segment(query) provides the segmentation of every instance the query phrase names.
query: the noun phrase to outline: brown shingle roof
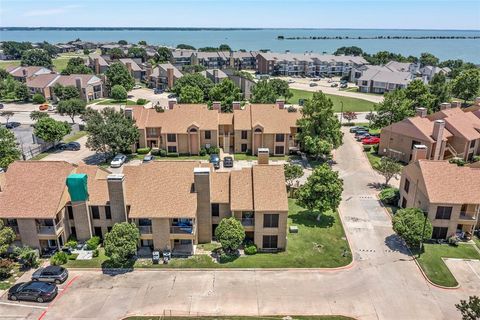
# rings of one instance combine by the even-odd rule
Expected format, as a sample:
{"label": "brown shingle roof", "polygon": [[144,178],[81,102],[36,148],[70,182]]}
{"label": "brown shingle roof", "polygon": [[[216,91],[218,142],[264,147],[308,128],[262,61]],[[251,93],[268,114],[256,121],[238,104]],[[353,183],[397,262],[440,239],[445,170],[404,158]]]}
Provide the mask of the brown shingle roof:
{"label": "brown shingle roof", "polygon": [[252,128],[258,125],[262,125],[264,133],[291,133],[291,127],[296,127],[296,122],[301,116],[301,112],[290,112],[286,109],[281,109],[275,104],[271,105],[265,104],[251,104],[251,114]]}
{"label": "brown shingle roof", "polygon": [[430,203],[458,204],[480,204],[480,168],[461,167],[445,161],[421,160],[408,165],[411,166],[416,166],[423,180]]}
{"label": "brown shingle roof", "polygon": [[252,172],[252,168],[242,168],[244,169],[231,171],[231,211],[250,211],[254,209],[253,202],[253,193]]}
{"label": "brown shingle roof", "polygon": [[36,88],[45,88],[48,86],[53,84],[54,80],[55,80],[61,76],[57,74],[41,74],[31,78],[27,78],[26,83],[27,87]]}
{"label": "brown shingle roof", "polygon": [[211,203],[229,203],[230,199],[230,172],[213,172],[211,178]]}
{"label": "brown shingle roof", "polygon": [[6,173],[6,184],[5,191],[0,192],[0,217],[6,218],[10,217],[19,218],[54,218],[58,212],[58,208],[65,206],[64,200],[62,196],[66,190],[66,177],[75,170],[73,165],[63,161],[18,161],[11,164]]}
{"label": "brown shingle roof", "polygon": [[233,120],[234,114],[232,113],[219,113],[218,118],[219,116],[219,125],[233,125]]}
{"label": "brown shingle roof", "polygon": [[105,169],[96,166],[81,164],[76,168],[76,173],[85,173],[88,177],[87,181],[87,185],[89,196],[89,201],[90,205],[106,205],[109,200],[108,188],[107,181],[107,177],[110,172]]}
{"label": "brown shingle roof", "polygon": [[253,183],[254,207],[255,211],[288,211],[288,205],[286,187],[285,182],[284,169],[283,165],[257,165],[252,167],[253,173]]}
{"label": "brown shingle roof", "polygon": [[[398,122],[392,124],[381,130],[391,131],[402,135],[407,136],[421,140],[428,141],[432,143],[435,142],[432,137],[434,122],[429,120],[428,118],[416,117],[411,117]],[[447,138],[453,135],[446,129],[444,129],[443,134],[443,140],[447,140]]]}
{"label": "brown shingle roof", "polygon": [[45,69],[45,71],[50,71],[49,69],[39,66],[29,66],[25,67],[11,67],[7,69],[7,73],[8,71],[12,76],[17,77],[24,77],[23,70],[27,71],[26,72],[26,77],[30,77],[39,71],[43,69]]}
{"label": "brown shingle roof", "polygon": [[81,79],[82,88],[83,87],[87,87],[88,82],[96,83],[101,81],[102,80],[94,75],[82,74],[72,74],[70,75],[63,75],[58,78],[55,83],[58,83],[64,86],[76,86],[76,79]]}
{"label": "brown shingle roof", "polygon": [[250,130],[252,129],[251,122],[251,107],[250,105],[246,105],[243,110],[234,110],[234,130]]}
{"label": "brown shingle roof", "polygon": [[461,136],[468,140],[473,140],[480,139],[480,119],[475,116],[472,112],[465,112],[458,108],[453,108],[449,109],[443,110],[429,116],[432,119],[442,119],[446,122],[446,127],[450,131],[455,135]]}

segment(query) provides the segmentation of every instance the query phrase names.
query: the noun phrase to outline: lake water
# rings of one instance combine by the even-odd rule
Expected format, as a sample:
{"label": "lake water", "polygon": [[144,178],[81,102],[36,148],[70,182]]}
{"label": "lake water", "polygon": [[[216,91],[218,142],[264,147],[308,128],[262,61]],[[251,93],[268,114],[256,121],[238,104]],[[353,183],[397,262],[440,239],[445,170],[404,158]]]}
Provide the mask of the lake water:
{"label": "lake water", "polygon": [[413,37],[430,36],[464,36],[469,37],[480,36],[480,30],[461,31],[447,30],[390,30],[368,29],[216,29],[189,29],[185,30],[173,29],[163,29],[141,30],[128,29],[100,30],[84,30],[80,29],[52,30],[33,29],[29,30],[0,30],[0,40],[30,41],[34,42],[45,41],[54,43],[61,42],[67,42],[79,38],[86,41],[99,42],[116,41],[123,39],[133,43],[143,39],[151,44],[174,46],[181,43],[189,44],[196,47],[209,46],[217,46],[223,43],[230,45],[234,50],[243,49],[250,50],[269,49],[275,52],[281,52],[288,50],[295,52],[302,52],[309,51],[330,53],[343,46],[357,46],[369,53],[373,53],[384,50],[402,54],[406,56],[411,55],[418,56],[423,52],[430,52],[442,60],[451,59],[460,59],[480,64],[480,39],[369,39],[293,40],[277,40],[277,36],[282,35],[286,37],[299,37],[322,36],[333,37],[338,36],[354,38],[358,37],[395,36],[409,36]]}

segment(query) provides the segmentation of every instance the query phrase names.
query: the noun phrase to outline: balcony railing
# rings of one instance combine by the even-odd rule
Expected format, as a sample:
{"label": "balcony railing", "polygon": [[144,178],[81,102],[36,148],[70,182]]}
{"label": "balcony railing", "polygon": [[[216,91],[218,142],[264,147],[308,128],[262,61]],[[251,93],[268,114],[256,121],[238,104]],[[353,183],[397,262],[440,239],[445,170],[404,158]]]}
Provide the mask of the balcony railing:
{"label": "balcony railing", "polygon": [[62,229],[64,225],[64,222],[62,218],[56,225],[52,226],[41,225],[37,225],[37,232],[38,234],[49,235],[55,235]]}
{"label": "balcony railing", "polygon": [[173,234],[194,234],[195,230],[194,226],[171,226],[170,229],[170,233]]}
{"label": "balcony railing", "polygon": [[140,234],[152,234],[152,227],[150,226],[138,226],[138,227]]}
{"label": "balcony railing", "polygon": [[474,221],[476,220],[476,216],[473,213],[461,212],[460,213],[459,219],[464,220],[469,220]]}
{"label": "balcony railing", "polygon": [[242,225],[246,227],[250,226],[254,226],[255,224],[255,219],[253,218],[239,218],[238,220],[240,221]]}

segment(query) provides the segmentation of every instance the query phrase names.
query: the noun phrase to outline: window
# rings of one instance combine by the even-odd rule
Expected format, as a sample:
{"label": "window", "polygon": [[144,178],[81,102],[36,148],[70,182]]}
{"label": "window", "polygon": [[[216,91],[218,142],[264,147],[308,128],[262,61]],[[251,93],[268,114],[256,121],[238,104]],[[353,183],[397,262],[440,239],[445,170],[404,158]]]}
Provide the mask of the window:
{"label": "window", "polygon": [[66,209],[67,209],[68,217],[71,220],[75,219],[74,218],[73,214],[73,210],[72,206],[67,206]]}
{"label": "window", "polygon": [[432,235],[432,239],[444,239],[447,237],[448,227],[434,227],[433,230]]}
{"label": "window", "polygon": [[475,144],[475,140],[472,140],[470,143],[470,147],[468,148],[474,148]]}
{"label": "window", "polygon": [[111,210],[110,206],[105,206],[105,211],[106,219],[109,219],[110,221],[111,217]]}
{"label": "window", "polygon": [[241,131],[241,139],[245,139],[243,140],[247,139],[247,132],[248,131],[245,130]]}
{"label": "window", "polygon": [[450,220],[452,211],[452,207],[440,206],[438,206],[437,209],[435,219]]}
{"label": "window", "polygon": [[258,128],[256,128],[254,132],[257,133],[262,133],[262,129]]}
{"label": "window", "polygon": [[176,153],[177,151],[177,147],[175,146],[168,146],[167,148],[167,152],[170,153]]}
{"label": "window", "polygon": [[167,134],[167,142],[176,142],[176,134]]}
{"label": "window", "polygon": [[265,235],[267,236],[263,236],[263,248],[266,249],[277,249],[278,247],[278,236],[276,235]]}
{"label": "window", "polygon": [[264,220],[263,227],[266,228],[278,228],[279,214],[264,214]]}
{"label": "window", "polygon": [[276,134],[275,137],[276,142],[284,142],[284,139],[285,135],[283,134]]}
{"label": "window", "polygon": [[75,227],[71,227],[71,236],[76,238],[76,228]]}
{"label": "window", "polygon": [[112,228],[110,225],[108,228],[107,226],[107,232],[111,232]]}
{"label": "window", "polygon": [[407,194],[408,194],[409,190],[410,183],[408,179],[405,179],[404,189]]}
{"label": "window", "polygon": [[404,196],[402,199],[402,203],[401,207],[404,208],[408,207],[407,206],[407,200]]}
{"label": "window", "polygon": [[191,128],[190,131],[192,133],[196,133],[197,131],[197,129],[195,128]]}
{"label": "window", "polygon": [[95,219],[100,219],[99,208],[98,206],[91,206],[90,208],[91,210],[92,218]]}
{"label": "window", "polygon": [[211,139],[211,131],[205,131],[204,133],[206,141],[207,140]]}
{"label": "window", "polygon": [[217,217],[219,216],[219,204],[217,203],[213,203],[212,202],[211,207],[212,216]]}
{"label": "window", "polygon": [[276,146],[275,149],[275,154],[282,154],[283,156],[284,152],[284,146]]}
{"label": "window", "polygon": [[102,228],[100,227],[94,227],[94,235],[99,237],[102,238]]}
{"label": "window", "polygon": [[247,152],[247,144],[241,144],[241,152]]}

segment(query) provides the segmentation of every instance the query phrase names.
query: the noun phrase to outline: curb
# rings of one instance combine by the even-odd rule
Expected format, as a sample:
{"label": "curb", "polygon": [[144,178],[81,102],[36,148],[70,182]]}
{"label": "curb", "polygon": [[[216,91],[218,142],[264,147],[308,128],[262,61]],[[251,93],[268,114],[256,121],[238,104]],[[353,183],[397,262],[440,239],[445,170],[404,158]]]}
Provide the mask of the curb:
{"label": "curb", "polygon": [[[456,290],[460,288],[460,284],[458,284],[458,281],[455,279],[455,281],[457,281],[457,286],[453,287],[448,287],[436,284],[430,280],[423,270],[418,262],[416,257],[414,256],[413,255],[413,260],[414,260],[421,273],[427,282],[431,285],[438,288],[448,290]],[[441,258],[444,263],[445,263],[444,259],[442,258]],[[453,274],[451,275],[455,278]],[[410,252],[410,249],[409,250]],[[448,269],[448,266],[447,267]]]}

